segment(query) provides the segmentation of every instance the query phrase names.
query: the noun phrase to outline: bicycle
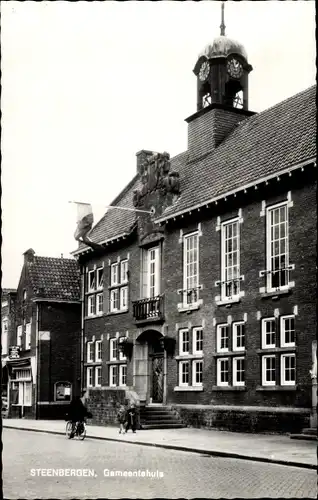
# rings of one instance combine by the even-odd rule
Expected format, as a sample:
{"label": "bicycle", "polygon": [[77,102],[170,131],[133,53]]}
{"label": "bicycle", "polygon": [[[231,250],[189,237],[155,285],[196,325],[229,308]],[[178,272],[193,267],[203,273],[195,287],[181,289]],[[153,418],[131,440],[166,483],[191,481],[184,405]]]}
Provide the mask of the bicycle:
{"label": "bicycle", "polygon": [[[86,436],[86,423],[83,421],[77,421],[75,424],[75,428],[73,429],[74,437],[76,437],[80,440],[84,440]],[[71,437],[73,425],[72,421],[68,421],[66,424],[66,437],[71,440]]]}

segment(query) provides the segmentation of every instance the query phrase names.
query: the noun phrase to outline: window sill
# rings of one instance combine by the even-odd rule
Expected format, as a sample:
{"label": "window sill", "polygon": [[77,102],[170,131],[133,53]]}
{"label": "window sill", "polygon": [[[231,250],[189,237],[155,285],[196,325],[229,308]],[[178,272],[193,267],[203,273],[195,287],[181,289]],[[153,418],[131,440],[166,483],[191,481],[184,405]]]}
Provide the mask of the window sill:
{"label": "window sill", "polygon": [[174,392],[198,392],[203,391],[203,386],[175,386],[174,388]]}
{"label": "window sill", "polygon": [[125,309],[124,309],[116,311],[111,311],[105,314],[107,316],[116,315],[126,313],[130,310],[127,308]]}
{"label": "window sill", "polygon": [[109,291],[120,288],[127,286],[129,286],[129,282],[127,282],[129,281],[117,284],[110,285],[108,288]]}
{"label": "window sill", "polygon": [[295,385],[283,385],[279,386],[275,385],[271,386],[270,385],[268,386],[258,386],[256,387],[256,391],[266,392],[267,391],[295,391],[297,390],[297,386]]}
{"label": "window sill", "polygon": [[264,355],[274,353],[294,352],[296,351],[296,346],[292,346],[290,347],[279,347],[269,348],[257,349],[256,352],[258,354]]}
{"label": "window sill", "polygon": [[114,365],[123,364],[127,364],[127,360],[115,360],[111,361],[108,361],[107,360],[106,365]]}
{"label": "window sill", "polygon": [[226,306],[230,307],[232,304],[236,304],[241,302],[241,296],[233,298],[232,299],[228,298],[219,300],[217,297],[215,300],[217,306]]}
{"label": "window sill", "polygon": [[86,296],[99,293],[103,293],[104,290],[102,286],[101,288],[96,289],[85,292],[85,296]]}
{"label": "window sill", "polygon": [[177,307],[178,307],[178,312],[182,313],[183,312],[192,312],[192,311],[200,309],[201,305],[203,304],[203,300],[201,298],[198,302],[191,304],[187,304],[179,303]]}
{"label": "window sill", "polygon": [[271,291],[265,291],[261,292],[261,299],[273,298],[271,299],[273,300],[277,299],[281,296],[286,296],[291,294],[292,292],[292,287],[287,287],[289,288]]}
{"label": "window sill", "polygon": [[244,386],[212,386],[212,391],[246,391],[246,387]]}
{"label": "window sill", "polygon": [[102,313],[95,314],[93,315],[89,315],[84,317],[84,320],[88,320],[93,319],[100,318],[106,315],[105,314],[104,312]]}
{"label": "window sill", "polygon": [[101,366],[102,362],[103,361],[86,361],[88,362],[84,362],[84,366],[89,367]]}
{"label": "window sill", "polygon": [[203,353],[201,354],[189,354],[179,355],[175,356],[175,360],[179,361],[196,360],[200,360],[204,358]]}
{"label": "window sill", "polygon": [[231,351],[217,352],[213,352],[212,355],[214,357],[223,357],[232,356],[230,357],[236,356],[241,357],[247,354],[245,350],[241,350],[239,351]]}

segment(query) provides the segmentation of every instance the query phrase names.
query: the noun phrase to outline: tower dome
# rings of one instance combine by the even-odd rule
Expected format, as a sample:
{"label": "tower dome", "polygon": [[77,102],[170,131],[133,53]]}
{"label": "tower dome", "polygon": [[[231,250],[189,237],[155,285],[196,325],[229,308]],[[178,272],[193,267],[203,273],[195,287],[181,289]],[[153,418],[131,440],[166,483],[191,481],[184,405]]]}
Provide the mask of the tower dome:
{"label": "tower dome", "polygon": [[214,39],[212,43],[207,45],[202,52],[201,51],[198,58],[201,58],[203,56],[208,59],[211,59],[221,57],[227,57],[232,54],[236,54],[242,56],[247,62],[247,53],[243,45],[237,41],[230,38],[224,35],[220,35]]}

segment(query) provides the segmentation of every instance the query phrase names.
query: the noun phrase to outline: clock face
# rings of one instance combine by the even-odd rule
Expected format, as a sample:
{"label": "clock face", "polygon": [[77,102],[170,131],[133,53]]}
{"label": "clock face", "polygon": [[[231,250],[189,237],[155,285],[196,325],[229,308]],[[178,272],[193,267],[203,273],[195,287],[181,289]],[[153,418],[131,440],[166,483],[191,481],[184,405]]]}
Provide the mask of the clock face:
{"label": "clock face", "polygon": [[204,61],[201,66],[199,72],[199,77],[200,81],[205,81],[207,78],[209,74],[210,70],[210,66],[208,62],[206,61]]}
{"label": "clock face", "polygon": [[237,79],[241,77],[243,73],[243,67],[241,63],[237,60],[234,57],[227,62],[227,70],[230,76]]}

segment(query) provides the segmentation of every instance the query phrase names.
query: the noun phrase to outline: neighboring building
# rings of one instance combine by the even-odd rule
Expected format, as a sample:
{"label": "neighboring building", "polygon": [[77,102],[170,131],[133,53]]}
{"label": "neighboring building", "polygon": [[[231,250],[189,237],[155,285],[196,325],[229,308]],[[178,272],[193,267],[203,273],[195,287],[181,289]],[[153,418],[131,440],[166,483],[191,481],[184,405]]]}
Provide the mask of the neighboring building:
{"label": "neighboring building", "polygon": [[6,288],[1,290],[1,357],[2,361],[1,380],[1,392],[3,397],[7,397],[8,387],[8,371],[6,365],[5,358],[7,358],[9,351],[9,341],[13,332],[11,331],[15,329],[14,320],[15,304],[16,290]]}
{"label": "neighboring building", "polygon": [[16,295],[14,321],[15,327],[11,331],[11,337],[8,342],[8,354],[5,361],[9,377],[8,383],[9,417],[44,418],[56,418],[65,416],[65,404],[68,403],[73,394],[80,394],[80,348],[81,326],[80,276],[76,260],[72,259],[42,257],[36,256],[34,250],[30,249],[24,253],[24,262]]}
{"label": "neighboring building", "polygon": [[[84,329],[85,341],[84,362],[85,386],[129,391],[138,395],[141,404],[159,403],[172,405],[188,424],[251,430],[296,430],[308,424],[311,405],[311,388],[312,344],[315,339],[316,321],[316,124],[315,87],[310,88],[258,114],[248,110],[248,80],[251,69],[244,46],[224,36],[220,36],[204,49],[193,69],[197,79],[197,110],[188,119],[188,150],[169,160],[169,155],[144,150],[137,153],[137,173],[111,205],[152,212],[110,210],[89,233],[89,238],[102,247],[98,251],[81,244],[74,254],[80,263],[85,284]],[[126,341],[124,351],[119,344]]]}

